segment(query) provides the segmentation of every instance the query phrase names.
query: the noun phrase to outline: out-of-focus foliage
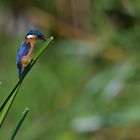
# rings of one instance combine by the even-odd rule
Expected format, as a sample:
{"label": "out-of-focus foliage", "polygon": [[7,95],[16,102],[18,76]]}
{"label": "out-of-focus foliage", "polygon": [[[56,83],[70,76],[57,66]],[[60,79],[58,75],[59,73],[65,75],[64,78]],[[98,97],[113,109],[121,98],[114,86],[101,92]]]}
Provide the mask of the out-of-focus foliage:
{"label": "out-of-focus foliage", "polygon": [[50,0],[34,1],[32,0],[28,3],[21,0],[15,1],[6,1],[0,4],[0,53],[0,101],[2,101],[6,95],[13,86],[18,78],[15,62],[15,58],[18,47],[29,29],[33,28],[37,28],[41,30],[49,36],[53,35],[55,39],[53,47],[48,48],[47,53],[39,61],[25,80],[21,90],[21,94],[17,98],[8,116],[7,121],[0,131],[0,139],[7,139],[18,118],[18,114],[27,106],[31,109],[29,116],[16,139],[31,140],[45,139],[54,140],[104,140],[108,139],[119,140],[125,139],[136,140],[140,140],[140,85],[140,68],[139,64],[140,58],[139,52],[140,36],[140,2],[137,0],[134,1],[130,0],[81,0],[64,0],[54,1]]}

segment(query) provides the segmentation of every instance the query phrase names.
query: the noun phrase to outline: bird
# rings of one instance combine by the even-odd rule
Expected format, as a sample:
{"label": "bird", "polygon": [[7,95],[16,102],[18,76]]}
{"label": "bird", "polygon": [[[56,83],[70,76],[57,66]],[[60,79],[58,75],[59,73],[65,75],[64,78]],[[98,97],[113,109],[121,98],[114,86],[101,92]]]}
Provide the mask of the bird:
{"label": "bird", "polygon": [[23,40],[18,50],[17,56],[16,59],[16,63],[19,75],[19,78],[21,78],[23,74],[23,72],[28,65],[31,61],[31,60],[35,59],[33,57],[33,52],[36,41],[40,39],[41,40],[47,41],[47,39],[44,34],[40,31],[35,29],[31,30],[26,34],[24,41]]}

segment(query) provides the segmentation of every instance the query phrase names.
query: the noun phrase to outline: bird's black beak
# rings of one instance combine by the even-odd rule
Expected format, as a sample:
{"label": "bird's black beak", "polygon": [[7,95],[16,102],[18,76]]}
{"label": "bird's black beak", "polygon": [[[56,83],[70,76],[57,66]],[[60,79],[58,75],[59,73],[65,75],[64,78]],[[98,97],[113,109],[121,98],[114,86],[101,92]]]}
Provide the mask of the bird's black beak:
{"label": "bird's black beak", "polygon": [[47,38],[43,35],[38,38],[39,39],[46,41],[47,41]]}

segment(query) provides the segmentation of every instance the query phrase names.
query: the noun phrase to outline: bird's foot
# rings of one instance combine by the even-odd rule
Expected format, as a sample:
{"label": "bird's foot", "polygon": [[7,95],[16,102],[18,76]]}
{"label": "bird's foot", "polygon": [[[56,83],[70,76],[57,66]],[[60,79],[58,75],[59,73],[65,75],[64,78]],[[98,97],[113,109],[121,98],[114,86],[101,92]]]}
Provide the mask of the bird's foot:
{"label": "bird's foot", "polygon": [[35,56],[32,56],[31,61],[34,61],[35,60]]}

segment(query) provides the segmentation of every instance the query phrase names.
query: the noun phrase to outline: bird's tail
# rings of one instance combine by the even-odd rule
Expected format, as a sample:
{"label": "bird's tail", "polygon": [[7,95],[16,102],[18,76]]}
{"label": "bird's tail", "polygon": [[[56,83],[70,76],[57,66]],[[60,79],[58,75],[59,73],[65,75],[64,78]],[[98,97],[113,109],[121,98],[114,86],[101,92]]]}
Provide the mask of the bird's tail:
{"label": "bird's tail", "polygon": [[22,76],[22,72],[23,73],[22,67],[20,67],[18,68],[19,72],[19,78],[23,77]]}

